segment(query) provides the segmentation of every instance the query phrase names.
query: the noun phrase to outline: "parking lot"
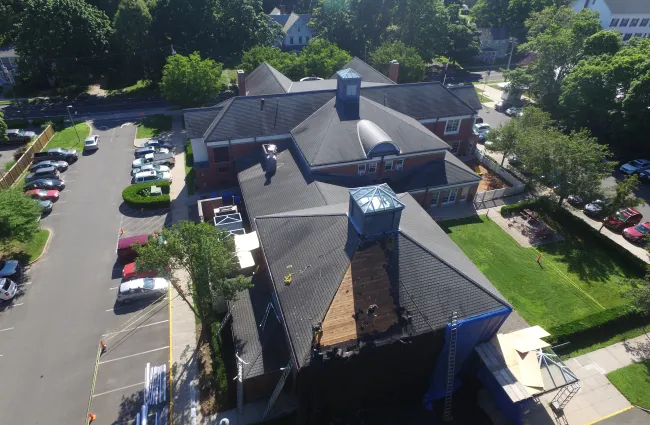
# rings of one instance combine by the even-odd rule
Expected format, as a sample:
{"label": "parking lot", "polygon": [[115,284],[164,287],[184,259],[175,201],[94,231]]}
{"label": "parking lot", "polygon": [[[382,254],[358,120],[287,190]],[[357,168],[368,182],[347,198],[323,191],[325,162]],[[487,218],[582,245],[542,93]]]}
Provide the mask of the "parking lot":
{"label": "parking lot", "polygon": [[[130,183],[130,166],[133,157],[135,126],[130,123],[115,120],[96,123],[92,133],[101,136],[100,147],[96,153],[81,156],[62,176],[67,184],[52,212],[42,220],[42,226],[52,231],[49,247],[42,259],[27,269],[21,288],[22,294],[9,303],[0,304],[0,357],[2,378],[0,382],[0,400],[1,424],[81,424],[86,417],[90,399],[90,411],[96,415],[95,424],[117,424],[133,420],[141,406],[146,364],[156,365],[167,364],[169,360],[169,299],[162,299],[155,303],[135,303],[124,309],[115,305],[116,291],[119,284],[122,266],[116,263],[116,242],[124,225],[128,232],[149,232],[162,226],[169,217],[166,212],[148,215],[126,210],[122,207],[121,190]],[[99,339],[106,341],[107,349],[96,364]]]}

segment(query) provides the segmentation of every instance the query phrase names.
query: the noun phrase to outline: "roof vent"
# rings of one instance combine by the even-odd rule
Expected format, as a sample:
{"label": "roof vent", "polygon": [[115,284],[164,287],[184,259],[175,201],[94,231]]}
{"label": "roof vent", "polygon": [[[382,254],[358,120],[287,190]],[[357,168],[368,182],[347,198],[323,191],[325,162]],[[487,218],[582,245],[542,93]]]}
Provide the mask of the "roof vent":
{"label": "roof vent", "polygon": [[349,207],[349,216],[351,221],[361,236],[369,237],[398,232],[401,213],[405,206],[402,202],[397,199],[396,195],[390,187],[386,183],[379,185],[349,189],[350,196]]}
{"label": "roof vent", "polygon": [[265,160],[264,161],[264,168],[267,174],[268,175],[272,175],[276,172],[277,166],[277,146],[273,144],[264,144],[263,147]]}
{"label": "roof vent", "polygon": [[378,125],[371,121],[367,120],[360,120],[357,124],[357,131],[359,139],[367,158],[379,157],[381,156],[398,154],[402,151],[383,130]]}

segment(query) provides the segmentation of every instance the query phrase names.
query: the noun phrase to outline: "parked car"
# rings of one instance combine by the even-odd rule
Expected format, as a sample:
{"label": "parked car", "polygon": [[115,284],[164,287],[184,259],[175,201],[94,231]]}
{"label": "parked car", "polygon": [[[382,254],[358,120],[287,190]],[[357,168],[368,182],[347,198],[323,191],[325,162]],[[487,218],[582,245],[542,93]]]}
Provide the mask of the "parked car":
{"label": "parked car", "polygon": [[585,202],[582,197],[581,197],[577,195],[570,195],[567,197],[567,201],[570,205],[577,206],[583,205]]}
{"label": "parked car", "polygon": [[149,234],[143,234],[119,239],[117,249],[117,256],[119,260],[125,263],[133,262],[137,255],[135,248],[136,245],[143,245],[149,242]]}
{"label": "parked car", "polygon": [[645,222],[636,225],[636,226],[629,227],[623,230],[623,237],[632,242],[637,242],[641,241],[650,230],[650,222]]}
{"label": "parked car", "polygon": [[478,124],[483,123],[484,121],[484,119],[482,117],[478,116],[475,119],[475,123]]}
{"label": "parked car", "polygon": [[519,110],[519,109],[513,106],[508,108],[504,111],[505,115],[512,117],[516,116]]}
{"label": "parked car", "polygon": [[4,300],[7,301],[12,299],[16,295],[17,291],[17,286],[15,282],[8,278],[0,278],[0,300]]}
{"label": "parked car", "polygon": [[135,270],[135,262],[132,262],[125,265],[122,272],[122,279],[126,281],[128,280],[145,278],[150,277],[156,277],[157,273],[155,270],[146,272],[142,272],[138,273]]}
{"label": "parked car", "polygon": [[510,104],[504,101],[503,101],[496,103],[494,108],[496,109],[494,110],[501,112],[506,110],[510,105]]}
{"label": "parked car", "polygon": [[34,189],[46,189],[50,190],[53,189],[61,191],[65,188],[65,181],[55,178],[47,178],[43,179],[35,180],[24,185],[22,190],[26,191]]}
{"label": "parked car", "polygon": [[30,172],[33,172],[41,168],[52,167],[56,168],[60,172],[66,171],[70,165],[65,161],[45,160],[47,161],[42,161],[36,163],[30,167]]}
{"label": "parked car", "polygon": [[43,161],[48,160],[61,160],[65,161],[69,163],[74,162],[78,159],[78,154],[76,150],[67,149],[59,148],[54,148],[42,152],[34,153],[33,160],[35,162]]}
{"label": "parked car", "polygon": [[144,300],[148,299],[153,300],[164,296],[168,293],[169,287],[169,282],[163,278],[143,278],[122,282],[118,289],[116,302],[125,304],[136,301]]}
{"label": "parked car", "polygon": [[85,139],[84,146],[84,151],[88,152],[90,151],[94,151],[98,150],[99,136],[97,135],[91,135]]}
{"label": "parked car", "polygon": [[31,131],[25,131],[21,129],[9,129],[5,131],[8,138],[7,143],[25,143],[30,142],[32,138],[36,137],[36,133]]}
{"label": "parked car", "polygon": [[48,213],[52,211],[53,207],[53,202],[48,200],[36,200],[34,201],[38,203],[42,210],[42,213]]}
{"label": "parked car", "polygon": [[59,199],[60,193],[58,190],[34,189],[25,192],[25,196],[26,195],[33,199],[43,200],[47,200],[55,202]]}
{"label": "parked car", "polygon": [[170,172],[170,168],[168,166],[164,165],[160,165],[146,164],[141,167],[132,169],[131,173],[133,177],[134,176],[139,173],[142,172],[148,171],[163,172]]}
{"label": "parked car", "polygon": [[141,158],[135,159],[132,163],[132,168],[138,168],[148,164],[157,165],[165,165],[171,167],[175,164],[175,160],[174,155],[170,154],[157,153],[155,154],[148,154]]}
{"label": "parked car", "polygon": [[20,282],[23,273],[23,269],[18,260],[0,260],[0,278],[8,278],[15,282]]}
{"label": "parked car", "polygon": [[518,165],[522,162],[521,161],[518,155],[514,155],[514,153],[508,160],[509,164],[514,165]]}
{"label": "parked car", "polygon": [[147,155],[148,154],[152,154],[159,153],[168,154],[169,150],[165,148],[159,147],[148,146],[148,147],[137,148],[134,152],[135,158],[141,158]]}
{"label": "parked car", "polygon": [[489,134],[490,130],[490,125],[486,123],[481,123],[477,124],[474,124],[473,129],[473,134],[478,137],[479,142],[484,142],[487,135]]}
{"label": "parked car", "polygon": [[622,230],[627,227],[634,226],[641,222],[642,217],[643,218],[642,214],[638,211],[632,208],[625,208],[621,209],[611,216],[606,217],[604,221],[605,226],[613,230]]}
{"label": "parked car", "polygon": [[172,176],[170,172],[158,172],[151,170],[150,171],[146,171],[138,173],[134,176],[132,180],[132,184],[147,183],[155,182],[160,181],[167,181],[172,182]]}
{"label": "parked car", "polygon": [[165,141],[158,139],[151,139],[149,140],[143,144],[143,147],[166,148],[170,151],[174,151],[174,146],[171,142]]}
{"label": "parked car", "polygon": [[645,159],[637,159],[625,164],[620,167],[620,171],[625,174],[630,175],[637,174],[645,170],[650,168],[650,161]]}
{"label": "parked car", "polygon": [[40,168],[27,175],[25,179],[26,182],[30,182],[36,180],[46,178],[59,178],[60,175],[57,169],[53,167],[43,167],[45,168]]}
{"label": "parked car", "polygon": [[611,201],[597,199],[587,204],[583,209],[584,214],[590,217],[601,217],[605,208]]}

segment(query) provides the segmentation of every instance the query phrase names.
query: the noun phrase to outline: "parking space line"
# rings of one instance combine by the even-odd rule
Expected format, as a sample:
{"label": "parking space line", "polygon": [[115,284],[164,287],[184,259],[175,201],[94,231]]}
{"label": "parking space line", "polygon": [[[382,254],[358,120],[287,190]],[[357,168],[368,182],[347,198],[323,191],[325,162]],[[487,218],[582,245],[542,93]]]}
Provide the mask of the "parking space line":
{"label": "parking space line", "polygon": [[144,385],[145,383],[144,381],[142,382],[130,385],[115,389],[107,391],[100,393],[94,394],[93,397],[96,397],[104,395],[123,390],[134,387],[140,385]]}
{"label": "parking space line", "polygon": [[48,215],[48,217],[57,216],[61,214],[59,213],[52,213]]}
{"label": "parking space line", "polygon": [[115,290],[115,289],[119,288],[119,286],[117,287],[113,287],[109,288],[109,291]]}
{"label": "parking space line", "polygon": [[144,325],[140,325],[122,330],[114,332],[107,333],[102,335],[102,337],[115,335],[124,332],[128,332],[133,330],[147,327],[163,323],[169,322],[169,320],[163,320],[157,322],[151,323]]}
{"label": "parking space line", "polygon": [[11,330],[15,329],[13,328],[15,327],[9,327],[11,328],[0,329],[0,332]]}
{"label": "parking space line", "polygon": [[169,345],[155,349],[150,350],[121,357],[114,359],[106,360],[98,363],[100,364],[100,365],[129,358],[154,352],[166,349],[170,348],[169,347]]}
{"label": "parking space line", "polygon": [[17,304],[13,304],[11,305],[15,307],[16,306],[20,306],[24,304],[25,303],[15,303]]}

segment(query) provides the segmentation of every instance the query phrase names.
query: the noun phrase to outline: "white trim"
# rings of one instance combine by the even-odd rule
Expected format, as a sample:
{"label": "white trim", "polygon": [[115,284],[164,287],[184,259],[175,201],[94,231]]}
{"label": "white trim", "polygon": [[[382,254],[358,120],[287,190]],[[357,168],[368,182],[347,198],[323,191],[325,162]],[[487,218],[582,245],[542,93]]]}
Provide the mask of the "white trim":
{"label": "white trim", "polygon": [[435,118],[433,119],[429,119],[419,120],[419,123],[424,124],[437,123],[439,120],[439,118]]}
{"label": "white trim", "polygon": [[[461,127],[462,119],[456,118],[451,118],[444,121],[445,123],[444,135],[454,135],[459,133]],[[447,131],[447,129],[449,122],[457,122],[457,127],[455,130],[451,131]]]}
{"label": "white trim", "polygon": [[441,117],[437,120],[441,121],[445,121],[457,119],[463,120],[464,119],[468,119],[473,117],[477,115],[475,114],[471,114],[473,115],[452,116],[446,117]]}
{"label": "white trim", "polygon": [[216,147],[220,147],[229,146],[229,142],[227,141],[220,141],[216,142],[210,142],[206,143],[206,146],[212,148]]}
{"label": "white trim", "polygon": [[408,154],[392,155],[386,155],[382,157],[386,160],[397,159],[399,159],[413,157],[424,156],[432,154],[441,153],[442,153],[444,158],[444,152],[449,150],[447,149],[444,148],[440,149],[417,153]]}
{"label": "white trim", "polygon": [[215,147],[239,144],[244,144],[249,143],[269,141],[280,140],[291,138],[290,133],[283,133],[285,134],[258,137],[246,138],[235,139],[219,141],[207,142],[206,145],[210,147]]}

